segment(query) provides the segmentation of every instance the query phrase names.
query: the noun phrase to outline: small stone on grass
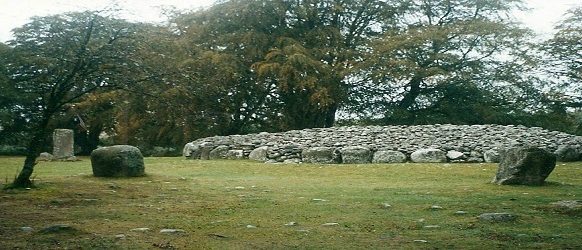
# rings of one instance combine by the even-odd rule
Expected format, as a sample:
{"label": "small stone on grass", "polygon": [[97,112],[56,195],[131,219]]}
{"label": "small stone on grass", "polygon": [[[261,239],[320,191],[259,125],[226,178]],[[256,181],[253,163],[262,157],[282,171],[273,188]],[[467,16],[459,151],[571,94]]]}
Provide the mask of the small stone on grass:
{"label": "small stone on grass", "polygon": [[161,228],[160,233],[167,234],[172,234],[185,233],[185,231],[180,229],[162,229]]}
{"label": "small stone on grass", "polygon": [[516,216],[512,214],[508,213],[484,213],[478,216],[479,220],[485,221],[498,222],[505,222],[514,221],[516,218]]}

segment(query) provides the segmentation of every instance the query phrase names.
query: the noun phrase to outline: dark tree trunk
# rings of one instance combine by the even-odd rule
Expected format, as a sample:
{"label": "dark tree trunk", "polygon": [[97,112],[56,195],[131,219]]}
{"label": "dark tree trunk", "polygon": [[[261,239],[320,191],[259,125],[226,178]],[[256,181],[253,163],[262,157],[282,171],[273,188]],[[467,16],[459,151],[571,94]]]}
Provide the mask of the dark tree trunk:
{"label": "dark tree trunk", "polygon": [[27,147],[27,152],[23,167],[22,169],[14,181],[8,188],[26,188],[33,187],[33,184],[30,178],[31,177],[35,167],[37,158],[42,151],[44,146],[46,143],[46,139],[48,135],[48,129],[49,121],[52,116],[48,111],[43,114],[45,116],[35,131],[34,130],[33,136],[29,143]]}
{"label": "dark tree trunk", "polygon": [[337,109],[337,105],[335,104],[334,104],[326,110],[325,117],[325,122],[324,127],[333,127],[335,123]]}

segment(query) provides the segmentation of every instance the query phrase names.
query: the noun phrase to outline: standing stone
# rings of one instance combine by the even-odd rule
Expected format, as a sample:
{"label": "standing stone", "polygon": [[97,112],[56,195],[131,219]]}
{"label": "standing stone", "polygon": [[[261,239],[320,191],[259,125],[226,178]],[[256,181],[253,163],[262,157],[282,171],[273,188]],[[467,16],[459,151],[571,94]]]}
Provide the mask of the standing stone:
{"label": "standing stone", "polygon": [[443,151],[436,149],[428,148],[430,149],[421,149],[416,151],[411,154],[411,159],[413,162],[420,163],[442,163],[447,161],[446,153]]}
{"label": "standing stone", "polygon": [[343,163],[348,164],[361,164],[370,163],[372,159],[372,153],[370,149],[366,147],[360,146],[350,146],[352,147],[347,147],[343,148],[340,150],[342,161]]}
{"label": "standing stone", "polygon": [[249,159],[253,160],[258,161],[264,162],[268,160],[267,156],[268,148],[267,146],[261,146],[263,147],[259,147],[251,151],[249,155]]}
{"label": "standing stone", "polygon": [[97,177],[128,177],[145,176],[145,168],[142,154],[138,148],[130,145],[115,145],[115,146],[96,148],[91,154],[91,163],[93,171],[93,175]]}
{"label": "standing stone", "polygon": [[402,163],[406,162],[407,156],[403,153],[398,151],[386,150],[380,150],[376,152],[375,152],[373,156],[372,162],[375,163]]}
{"label": "standing stone", "polygon": [[521,185],[542,185],[547,177],[548,177],[555,167],[556,161],[556,156],[542,149],[533,147],[524,147],[520,148],[511,148],[505,151],[501,157],[501,161],[496,175],[493,181],[494,183],[504,185],[510,185],[514,184]]}
{"label": "standing stone", "polygon": [[302,151],[303,162],[310,163],[318,163],[329,164],[338,163],[334,153],[335,149],[330,147],[315,147],[311,148],[307,148]]}
{"label": "standing stone", "polygon": [[53,157],[56,159],[65,159],[74,156],[74,134],[73,130],[69,129],[55,129],[53,133]]}

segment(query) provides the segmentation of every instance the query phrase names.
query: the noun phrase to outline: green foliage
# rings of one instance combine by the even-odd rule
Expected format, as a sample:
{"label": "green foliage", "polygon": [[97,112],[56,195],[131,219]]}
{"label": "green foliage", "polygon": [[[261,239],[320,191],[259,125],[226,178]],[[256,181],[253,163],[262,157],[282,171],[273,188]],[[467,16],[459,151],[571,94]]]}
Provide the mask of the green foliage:
{"label": "green foliage", "polygon": [[[0,144],[24,145],[36,125],[45,122],[48,128],[56,126],[76,129],[85,154],[97,147],[101,132],[111,135],[115,143],[130,144],[149,150],[157,146],[178,148],[194,139],[207,136],[333,126],[339,114],[358,124],[413,124],[446,123],[467,124],[486,123],[535,125],[572,132],[580,124],[572,114],[572,107],[579,107],[579,20],[576,9],[559,27],[557,35],[545,43],[543,49],[555,57],[547,67],[558,77],[547,79],[536,74],[541,71],[539,51],[531,39],[530,32],[516,23],[506,14],[522,7],[521,1],[471,0],[390,1],[352,0],[232,0],[219,2],[209,8],[186,13],[176,13],[167,26],[129,23],[93,12],[74,13],[37,18],[15,31],[15,40],[0,46]],[[87,127],[78,129],[81,118]]]}
{"label": "green foliage", "polygon": [[360,80],[353,85],[351,110],[364,115],[369,114],[383,119],[385,123],[402,123],[406,124],[443,122],[464,123],[504,123],[498,118],[517,108],[519,104],[517,97],[528,99],[535,98],[535,93],[521,74],[533,65],[527,54],[529,31],[520,28],[506,18],[504,14],[513,9],[520,1],[409,1],[404,11],[399,14],[400,21],[380,39],[376,40],[372,43],[372,50],[354,78]]}

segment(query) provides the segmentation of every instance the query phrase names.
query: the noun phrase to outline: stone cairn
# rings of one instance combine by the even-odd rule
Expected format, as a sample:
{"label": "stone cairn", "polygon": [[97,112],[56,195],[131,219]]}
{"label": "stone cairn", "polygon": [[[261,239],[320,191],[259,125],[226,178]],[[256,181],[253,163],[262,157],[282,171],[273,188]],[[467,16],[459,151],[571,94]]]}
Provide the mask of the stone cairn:
{"label": "stone cairn", "polygon": [[490,125],[463,125],[437,124],[435,125],[398,126],[353,126],[296,130],[278,133],[270,133],[264,132],[256,134],[206,137],[186,144],[183,150],[183,156],[193,159],[252,159],[272,163],[299,163],[303,162],[318,163],[386,163],[411,161],[416,162],[499,162],[501,150],[521,146],[538,147],[555,153],[559,161],[575,161],[581,159],[582,145],[582,137],[555,131],[550,131],[537,127]]}

